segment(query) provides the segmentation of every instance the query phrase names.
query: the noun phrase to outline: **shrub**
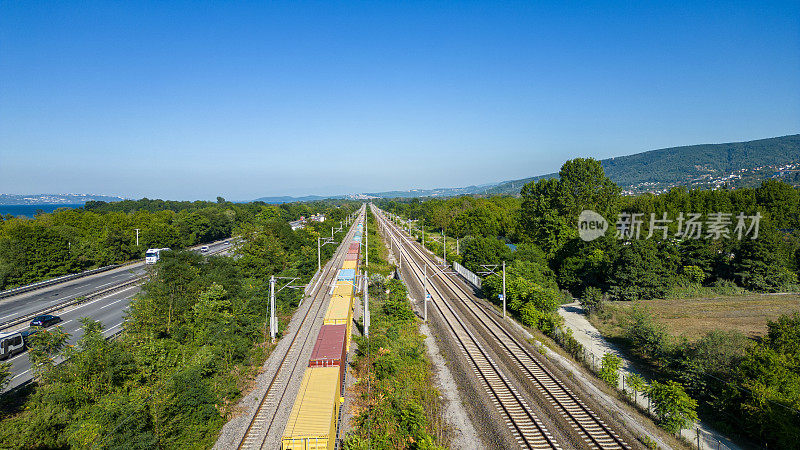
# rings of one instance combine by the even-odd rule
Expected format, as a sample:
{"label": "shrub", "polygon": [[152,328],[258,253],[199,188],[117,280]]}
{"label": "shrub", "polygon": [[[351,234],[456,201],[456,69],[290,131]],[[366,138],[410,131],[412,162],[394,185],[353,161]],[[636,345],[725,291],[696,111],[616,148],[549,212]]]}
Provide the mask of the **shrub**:
{"label": "shrub", "polygon": [[696,407],[697,409],[697,401],[688,396],[680,384],[668,379],[665,383],[661,383],[654,381],[647,390],[647,394],[653,404],[661,426],[670,433],[677,433],[681,430],[697,420]]}
{"label": "shrub", "polygon": [[580,302],[583,308],[590,314],[599,310],[602,309],[603,295],[601,290],[593,286],[588,286],[584,291],[581,297]]}
{"label": "shrub", "polygon": [[602,358],[600,371],[599,372],[599,377],[608,384],[613,387],[617,387],[619,379],[619,370],[620,370],[622,361],[619,357],[611,353],[605,353]]}
{"label": "shrub", "polygon": [[658,362],[667,354],[668,348],[668,335],[664,326],[656,323],[647,311],[637,306],[633,310],[629,318],[629,322],[625,326],[625,335],[630,341],[633,348],[643,356]]}

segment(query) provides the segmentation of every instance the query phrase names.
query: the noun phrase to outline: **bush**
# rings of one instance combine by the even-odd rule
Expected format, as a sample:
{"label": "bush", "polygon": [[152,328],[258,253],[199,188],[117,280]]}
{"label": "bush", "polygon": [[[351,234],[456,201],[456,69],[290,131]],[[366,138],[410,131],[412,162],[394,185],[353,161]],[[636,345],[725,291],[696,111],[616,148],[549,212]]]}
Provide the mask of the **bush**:
{"label": "bush", "polygon": [[656,414],[658,416],[660,426],[671,433],[677,433],[682,429],[697,421],[697,416],[696,411],[697,405],[697,401],[688,396],[681,385],[668,379],[665,383],[661,383],[654,381],[647,390],[647,395],[653,403]]}
{"label": "bush", "polygon": [[602,291],[600,289],[593,286],[588,286],[584,291],[581,297],[580,301],[581,305],[585,310],[589,314],[596,312],[602,309],[603,297]]}
{"label": "bush", "polygon": [[656,323],[648,312],[637,305],[633,310],[625,327],[625,336],[630,342],[634,350],[644,357],[652,359],[655,362],[660,362],[668,351],[668,335],[664,326]]}
{"label": "bush", "polygon": [[619,357],[611,353],[605,353],[602,358],[600,371],[598,375],[604,381],[611,386],[616,388],[619,380],[619,372],[622,362]]}

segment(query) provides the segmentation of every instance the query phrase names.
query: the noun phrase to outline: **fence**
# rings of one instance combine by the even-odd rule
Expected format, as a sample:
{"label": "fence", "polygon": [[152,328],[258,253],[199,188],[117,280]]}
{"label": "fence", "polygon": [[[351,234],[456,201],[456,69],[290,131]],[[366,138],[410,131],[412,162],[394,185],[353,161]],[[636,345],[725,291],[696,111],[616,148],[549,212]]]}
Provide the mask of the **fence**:
{"label": "fence", "polygon": [[[595,355],[584,347],[561,327],[556,327],[549,336],[560,346],[566,350],[576,361],[591,371],[595,375],[599,374],[601,367],[601,357]],[[682,437],[698,449],[729,450],[736,447],[722,441],[719,436],[713,434],[696,426],[681,431]],[[632,390],[629,384],[626,390],[626,374],[621,374],[622,389],[616,388],[622,392],[630,405],[638,408],[640,412],[644,413],[654,420],[659,420],[645,392]],[[644,403],[644,398],[648,399],[645,407]]]}
{"label": "fence", "polygon": [[463,277],[468,281],[474,286],[479,289],[481,288],[481,280],[478,276],[461,265],[457,262],[453,261],[453,267],[457,273]]}

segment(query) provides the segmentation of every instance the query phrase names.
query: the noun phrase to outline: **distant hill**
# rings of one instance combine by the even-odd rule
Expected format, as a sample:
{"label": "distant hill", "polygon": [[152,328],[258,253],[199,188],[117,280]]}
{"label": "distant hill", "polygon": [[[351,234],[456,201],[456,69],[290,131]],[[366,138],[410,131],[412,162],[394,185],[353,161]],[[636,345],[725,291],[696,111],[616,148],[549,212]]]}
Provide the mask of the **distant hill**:
{"label": "distant hill", "polygon": [[[800,134],[736,143],[706,144],[666,148],[601,160],[606,174],[628,194],[647,192],[662,192],[674,186],[685,186],[693,188],[707,188],[725,185],[734,187],[755,185],[767,178],[781,178],[793,185],[800,185]],[[264,197],[257,200],[271,203],[318,200],[325,198],[380,198],[449,197],[463,195],[518,195],[523,185],[534,180],[557,177],[557,172],[520,179],[472,186],[425,189],[400,190],[324,197],[317,196],[299,197]]]}
{"label": "distant hill", "polygon": [[[794,185],[800,170],[800,134],[744,142],[717,144],[706,144],[659,149],[631,155],[600,160],[606,174],[627,193],[650,192],[659,192],[674,186],[705,187],[716,187],[726,184],[732,186],[754,185],[769,177],[784,178]],[[485,194],[518,194],[521,187],[531,180],[558,176],[556,173],[500,183],[486,190]]]}
{"label": "distant hill", "polygon": [[[662,192],[674,186],[684,186],[696,188],[706,188],[727,185],[735,187],[754,185],[767,178],[780,178],[792,184],[800,185],[800,134],[736,143],[706,144],[668,148],[601,160],[606,174],[627,193]],[[557,177],[557,173],[552,173],[487,185],[462,188],[446,188],[424,191],[437,193],[441,196],[464,195],[497,195],[504,194],[517,195],[522,187],[530,181]],[[397,190],[391,193],[393,197],[416,197],[419,191],[411,190],[402,195]],[[390,193],[375,193],[374,196],[383,197]]]}
{"label": "distant hill", "polygon": [[82,204],[88,201],[98,201],[113,202],[125,200],[123,197],[87,194],[0,194],[0,205],[26,205],[49,204]]}
{"label": "distant hill", "polygon": [[272,197],[264,197],[258,198],[252,201],[258,201],[263,202],[269,204],[279,204],[297,202],[308,202],[330,198],[334,198],[335,197],[313,196],[304,196],[300,197],[284,196],[274,196]]}

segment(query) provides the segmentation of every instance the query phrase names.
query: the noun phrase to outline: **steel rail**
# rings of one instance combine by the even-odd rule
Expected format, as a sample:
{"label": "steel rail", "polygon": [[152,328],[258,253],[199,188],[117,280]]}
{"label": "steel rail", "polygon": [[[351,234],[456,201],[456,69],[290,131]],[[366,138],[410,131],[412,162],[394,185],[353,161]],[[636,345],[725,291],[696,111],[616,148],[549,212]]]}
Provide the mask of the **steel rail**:
{"label": "steel rail", "polygon": [[[281,380],[281,385],[288,384],[298,365],[298,360],[291,361],[290,355],[295,356],[307,343],[311,333],[305,333],[303,344],[298,347],[295,346],[301,331],[304,327],[314,306],[314,302],[318,303],[316,311],[312,317],[311,322],[317,317],[325,304],[328,282],[317,283],[312,291],[314,300],[309,306],[281,360],[279,365],[260,401],[255,413],[249,422],[245,432],[236,448],[241,449],[262,448],[273,426],[278,410],[278,406],[284,399],[286,389],[282,389],[277,403],[268,403],[276,406],[271,417],[266,418],[270,411],[265,407],[267,400],[271,398],[271,394],[276,395],[274,388],[279,377],[284,376],[286,380]],[[334,279],[338,271],[335,264],[330,263],[334,261],[340,261],[346,254],[346,246],[340,244],[336,254],[327,265],[326,273],[319,278],[323,280]],[[283,366],[290,362],[295,362],[291,372],[287,376]],[[354,222],[346,237],[351,238],[357,222]],[[268,418],[269,422],[265,430],[263,426],[266,424]],[[342,241],[347,242],[349,238]]]}
{"label": "steel rail", "polygon": [[[561,448],[527,403],[497,366],[491,357],[470,331],[468,327],[445,298],[441,291],[432,282],[430,286],[434,291],[441,303],[445,305],[445,310],[431,295],[434,306],[439,312],[444,322],[452,332],[465,356],[471,361],[475,373],[483,382],[485,390],[489,393],[500,413],[504,415],[507,423],[513,427],[512,432],[521,446],[529,448]],[[420,263],[409,257],[412,263],[410,270],[422,287],[423,281],[423,272]],[[386,223],[386,219],[381,217],[382,222]]]}
{"label": "steel rail", "polygon": [[[480,323],[493,325],[484,327],[501,345],[503,350],[526,376],[537,385],[539,391],[549,399],[551,403],[558,407],[561,414],[586,442],[599,448],[631,448],[566,386],[559,380],[523,346],[490,314],[486,311],[484,306],[475,301],[467,291],[447,276],[442,276],[440,281],[457,299],[461,301]],[[426,262],[433,262],[432,266],[436,266],[435,261],[405,238],[394,224],[389,223],[390,228],[395,235],[420,258]],[[467,301],[478,308],[468,308]],[[475,310],[480,311],[483,317],[479,317]]]}

